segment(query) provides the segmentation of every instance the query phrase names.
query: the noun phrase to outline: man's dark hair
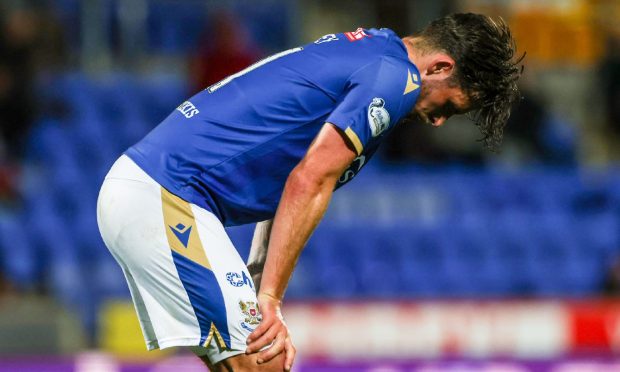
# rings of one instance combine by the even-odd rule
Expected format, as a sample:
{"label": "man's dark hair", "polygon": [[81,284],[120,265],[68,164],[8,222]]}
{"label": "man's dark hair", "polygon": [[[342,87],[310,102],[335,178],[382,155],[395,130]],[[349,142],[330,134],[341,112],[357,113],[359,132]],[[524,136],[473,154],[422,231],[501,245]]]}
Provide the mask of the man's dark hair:
{"label": "man's dark hair", "polygon": [[516,44],[507,25],[502,19],[494,20],[490,17],[478,14],[467,13],[463,14],[453,14],[433,21],[417,36],[421,36],[420,47],[424,50],[437,50],[447,53],[455,60],[456,66],[451,81],[463,89],[470,98],[476,110],[472,113],[471,117],[479,128],[483,136],[482,140],[489,149],[496,152],[502,141],[504,127],[509,116],[513,102],[521,97],[516,83],[523,68],[519,66],[525,54],[514,60]]}

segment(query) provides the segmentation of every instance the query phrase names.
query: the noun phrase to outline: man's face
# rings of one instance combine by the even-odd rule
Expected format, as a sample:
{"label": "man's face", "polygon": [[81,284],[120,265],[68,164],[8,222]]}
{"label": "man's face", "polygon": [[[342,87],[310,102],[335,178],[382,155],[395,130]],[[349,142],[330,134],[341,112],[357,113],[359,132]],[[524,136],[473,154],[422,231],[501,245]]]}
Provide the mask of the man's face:
{"label": "man's face", "polygon": [[421,121],[439,127],[451,116],[457,114],[463,114],[468,112],[472,109],[470,100],[460,87],[451,85],[445,80],[432,80],[425,81],[422,85],[420,94],[412,113],[414,120]]}

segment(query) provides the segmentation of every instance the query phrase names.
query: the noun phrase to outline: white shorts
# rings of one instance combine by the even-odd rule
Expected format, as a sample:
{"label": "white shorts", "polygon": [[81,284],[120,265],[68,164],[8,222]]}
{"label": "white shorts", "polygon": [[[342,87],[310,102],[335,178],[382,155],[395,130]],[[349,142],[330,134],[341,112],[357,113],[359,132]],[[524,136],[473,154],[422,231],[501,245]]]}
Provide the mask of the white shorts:
{"label": "white shorts", "polygon": [[148,350],[176,346],[189,346],[199,356],[207,355],[212,363],[217,363],[224,359],[245,352],[247,336],[254,330],[261,320],[254,285],[246,266],[227,235],[222,224],[211,212],[183,200],[164,189],[124,154],[115,163],[106,177],[100,192],[97,208],[98,225],[105,244],[120,265],[126,277]]}

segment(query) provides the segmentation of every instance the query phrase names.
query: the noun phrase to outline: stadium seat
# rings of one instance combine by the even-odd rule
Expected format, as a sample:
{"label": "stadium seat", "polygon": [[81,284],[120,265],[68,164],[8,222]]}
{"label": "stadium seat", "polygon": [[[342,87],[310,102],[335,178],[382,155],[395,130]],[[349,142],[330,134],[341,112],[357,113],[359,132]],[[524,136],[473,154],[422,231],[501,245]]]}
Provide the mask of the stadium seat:
{"label": "stadium seat", "polygon": [[189,89],[187,82],[178,76],[174,75],[160,75],[150,79],[141,81],[138,86],[140,97],[140,101],[146,110],[145,123],[148,128],[153,128],[174,111],[184,100],[188,98]]}
{"label": "stadium seat", "polygon": [[[76,155],[74,148],[74,143],[67,133],[68,122],[51,119],[43,119],[34,123],[33,128],[27,142],[26,151],[26,159],[29,163],[33,164],[49,166],[62,166],[65,164],[70,164],[74,162]],[[58,149],[63,149],[63,151],[58,151]]]}
{"label": "stadium seat", "polygon": [[445,260],[447,245],[445,241],[445,236],[439,228],[433,227],[412,227],[402,230],[403,240],[401,258],[397,266],[401,277],[401,289],[406,296],[417,297],[439,297],[447,293],[446,266],[446,260]]}
{"label": "stadium seat", "polygon": [[37,284],[38,277],[37,268],[37,255],[34,247],[30,240],[30,233],[28,226],[18,213],[2,213],[0,210],[0,260],[1,270],[9,281],[15,285],[20,290],[29,290],[34,288]]}
{"label": "stadium seat", "polygon": [[90,289],[100,302],[112,298],[119,298],[128,299],[130,295],[127,283],[121,268],[108,251],[103,242],[98,243],[93,241],[92,249],[101,251],[106,253],[99,256],[97,260],[89,264],[82,264],[82,270],[86,270],[90,275],[87,279]]}
{"label": "stadium seat", "polygon": [[347,251],[343,253],[348,261],[353,261],[353,266],[358,274],[360,287],[358,296],[376,298],[397,297],[400,290],[399,272],[395,268],[399,260],[403,236],[395,235],[398,230],[381,227],[372,227],[360,226],[355,228],[351,228],[338,232],[347,238],[349,247],[340,245],[337,249]]}
{"label": "stadium seat", "polygon": [[326,226],[322,226],[314,233],[313,240],[313,254],[316,257],[315,266],[319,287],[317,289],[317,295],[333,298],[350,298],[359,296],[360,292],[360,286],[358,282],[357,271],[359,268],[359,255],[355,254],[359,240],[356,240],[356,235],[348,235],[353,231],[346,229],[342,229]]}
{"label": "stadium seat", "polygon": [[322,269],[318,261],[318,251],[321,246],[319,239],[313,236],[308,243],[302,252],[288,287],[286,294],[287,298],[302,299],[318,298],[322,284],[319,281],[319,275]]}
{"label": "stadium seat", "polygon": [[451,223],[451,232],[448,236],[448,247],[446,251],[446,276],[455,295],[462,297],[467,296],[478,298],[494,297],[506,292],[509,288],[508,281],[505,277],[503,263],[494,252],[495,248],[491,236],[495,231],[482,220],[469,218],[469,222],[461,221],[455,221]]}
{"label": "stadium seat", "polygon": [[[154,51],[165,54],[186,53],[198,47],[199,38],[204,30],[207,22],[207,8],[203,2],[194,0],[181,2],[171,1],[150,1],[148,9],[147,23],[149,40],[149,47]],[[197,9],[202,9],[202,11],[197,11]],[[183,27],[178,26],[183,23]]]}

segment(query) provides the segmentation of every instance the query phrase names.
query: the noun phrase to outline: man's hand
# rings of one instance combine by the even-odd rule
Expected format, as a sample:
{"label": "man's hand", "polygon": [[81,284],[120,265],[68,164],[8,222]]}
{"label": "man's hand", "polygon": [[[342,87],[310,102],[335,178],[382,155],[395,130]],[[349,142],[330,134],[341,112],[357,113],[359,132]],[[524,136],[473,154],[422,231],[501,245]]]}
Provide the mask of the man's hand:
{"label": "man's hand", "polygon": [[258,362],[262,363],[270,360],[285,350],[285,360],[284,369],[288,371],[291,369],[296,352],[296,350],[292,343],[288,330],[281,313],[281,302],[274,297],[263,293],[258,294],[259,309],[262,315],[262,320],[260,324],[250,335],[247,340],[248,346],[245,352],[248,354],[259,351],[266,346],[270,346],[259,353]]}

